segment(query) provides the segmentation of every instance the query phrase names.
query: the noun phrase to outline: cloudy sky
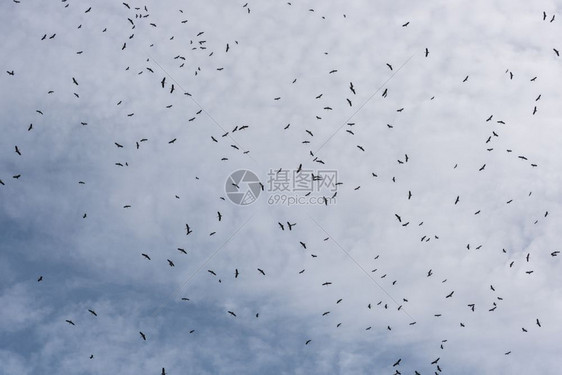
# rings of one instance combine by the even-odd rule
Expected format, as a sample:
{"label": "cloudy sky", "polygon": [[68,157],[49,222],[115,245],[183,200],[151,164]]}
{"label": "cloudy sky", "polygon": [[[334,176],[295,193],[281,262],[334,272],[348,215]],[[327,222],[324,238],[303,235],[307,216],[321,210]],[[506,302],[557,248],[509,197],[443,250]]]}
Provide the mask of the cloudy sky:
{"label": "cloudy sky", "polygon": [[[553,1],[349,1],[343,2],[281,1],[254,2],[194,1],[17,1],[0,4],[0,114],[0,374],[162,374],[239,374],[500,374],[559,373],[562,300],[561,254],[562,196],[561,108],[562,56],[560,4]],[[244,206],[231,201],[256,187],[251,180],[228,179],[237,170],[251,171],[263,186],[256,198],[248,194]]]}

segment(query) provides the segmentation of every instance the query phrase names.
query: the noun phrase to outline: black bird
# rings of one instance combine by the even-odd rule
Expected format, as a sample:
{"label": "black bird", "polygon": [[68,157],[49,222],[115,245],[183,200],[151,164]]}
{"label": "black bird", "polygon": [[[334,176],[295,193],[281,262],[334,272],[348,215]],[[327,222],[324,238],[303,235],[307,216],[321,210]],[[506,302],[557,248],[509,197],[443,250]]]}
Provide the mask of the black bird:
{"label": "black bird", "polygon": [[445,297],[445,298],[449,298],[453,296],[454,291],[452,291],[452,292]]}
{"label": "black bird", "polygon": [[210,270],[208,270],[208,272],[215,276],[216,276],[216,273],[214,271]]}
{"label": "black bird", "polygon": [[236,317],[236,314],[234,312],[230,311],[228,311],[228,313],[235,317]]}
{"label": "black bird", "polygon": [[557,56],[560,56],[559,51],[557,49],[553,48],[553,49]]}
{"label": "black bird", "polygon": [[537,317],[536,322],[536,323],[540,328],[541,326],[541,325],[539,320]]}
{"label": "black bird", "polygon": [[185,254],[186,254],[188,253],[184,250],[186,249],[181,248],[177,248],[177,250]]}
{"label": "black bird", "polygon": [[428,48],[426,48],[425,51],[425,57],[428,57],[429,53]]}
{"label": "black bird", "polygon": [[146,258],[146,259],[151,260],[151,259],[147,254],[143,253],[141,255]]}
{"label": "black bird", "polygon": [[16,144],[15,148],[15,152],[19,155],[21,156],[21,152],[20,152],[18,147]]}
{"label": "black bird", "polygon": [[312,341],[310,339],[306,341],[305,344],[306,345],[307,345]]}
{"label": "black bird", "polygon": [[306,249],[306,244],[304,242],[300,241],[301,246],[305,249]]}
{"label": "black bird", "polygon": [[393,365],[393,367],[395,367],[399,365],[401,361],[401,359],[398,359]]}
{"label": "black bird", "polygon": [[140,336],[141,334],[142,339],[146,341],[146,337],[144,333],[140,331],[139,330]]}
{"label": "black bird", "polygon": [[356,92],[355,90],[352,82],[350,82],[350,87],[349,87],[351,91],[352,91],[355,96]]}
{"label": "black bird", "polygon": [[14,74],[14,70],[10,71],[6,71],[9,75],[14,76],[15,72]]}
{"label": "black bird", "polygon": [[235,269],[235,278],[237,278],[239,274],[239,273],[238,269]]}
{"label": "black bird", "polygon": [[217,210],[218,217],[218,221],[221,221],[222,217],[221,213],[218,211]]}
{"label": "black bird", "polygon": [[192,233],[192,231],[189,226],[190,225],[186,224],[186,235],[190,235],[188,234]]}
{"label": "black bird", "polygon": [[292,227],[296,225],[296,223],[290,224],[292,223],[288,222],[287,223],[289,230],[292,230]]}
{"label": "black bird", "polygon": [[468,80],[469,76],[467,75],[463,81],[464,82],[466,82]]}
{"label": "black bird", "polygon": [[391,72],[393,69],[391,65],[392,64],[387,63],[385,64],[390,68]]}
{"label": "black bird", "polygon": [[409,21],[407,22],[406,23],[401,26],[404,27],[408,26],[410,22]]}
{"label": "black bird", "polygon": [[37,281],[37,282],[41,282],[43,280],[43,276],[40,276]]}
{"label": "black bird", "polygon": [[70,320],[66,320],[67,323],[74,326],[75,325],[74,322],[73,322]]}
{"label": "black bird", "polygon": [[265,276],[265,274],[263,270],[259,268],[257,270],[263,275]]}
{"label": "black bird", "polygon": [[170,267],[174,267],[175,265],[171,260],[167,259],[168,263],[170,266]]}

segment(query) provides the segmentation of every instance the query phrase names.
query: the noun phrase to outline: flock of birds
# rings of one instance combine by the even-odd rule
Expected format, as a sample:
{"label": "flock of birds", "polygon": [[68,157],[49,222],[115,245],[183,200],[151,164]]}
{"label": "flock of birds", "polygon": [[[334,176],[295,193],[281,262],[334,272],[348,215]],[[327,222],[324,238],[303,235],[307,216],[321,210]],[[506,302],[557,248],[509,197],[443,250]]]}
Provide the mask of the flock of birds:
{"label": "flock of birds", "polygon": [[[129,24],[130,34],[119,41],[119,49],[126,50],[134,39],[137,28],[158,28],[157,24],[150,19],[151,14],[146,6],[137,7],[123,1],[124,22]],[[157,72],[162,71],[153,81],[155,88],[166,91],[171,95],[184,95],[191,99],[192,94],[182,89],[172,76],[160,69],[160,64],[150,59],[145,59],[150,66],[137,72],[137,75],[148,74],[157,76]],[[251,131],[250,125],[238,125],[230,130],[211,136],[208,142],[221,143],[225,139],[232,141],[227,148],[243,154],[250,154],[234,138],[238,132]],[[188,48],[191,53],[210,57],[221,51],[215,50],[209,51],[204,31],[197,31],[189,41]],[[399,311],[404,310],[408,302],[408,298],[402,298],[401,302],[385,300],[365,304],[365,308],[371,310],[379,308],[385,310],[395,308]],[[503,298],[492,284],[488,286],[495,299],[490,306],[480,306],[467,300],[466,308],[473,312],[480,308],[493,312],[501,306]],[[342,97],[341,104],[351,107],[356,106],[355,98],[359,89],[363,89],[359,83],[349,82],[346,92]],[[115,140],[114,145],[118,150],[129,148],[140,150],[143,144],[153,141],[146,138],[123,140]],[[396,212],[394,216],[398,225],[405,227],[412,225],[423,226],[424,221],[416,222],[406,212]],[[228,278],[238,279],[242,271],[235,267],[230,275],[221,275],[212,268],[206,272],[220,283]],[[494,141],[501,136],[498,129],[491,131],[483,143],[488,152],[494,151]],[[271,223],[281,231],[292,231],[298,222],[276,220]],[[74,88],[72,95],[80,100],[81,77],[68,76],[68,80]],[[179,54],[170,60],[176,63],[178,69],[187,69],[190,56]],[[531,258],[531,254],[527,253],[523,260],[511,260],[507,266],[511,269],[517,261],[527,264],[529,268],[525,271],[529,275],[533,273]],[[515,159],[527,163],[533,168],[539,167],[537,163],[531,160],[525,155],[514,153],[512,149],[505,149],[507,153],[516,155]],[[427,363],[432,366],[432,371],[436,374],[443,372],[440,362],[442,355],[438,354]],[[6,74],[8,79],[18,79],[26,74],[15,67],[7,67]],[[59,37],[56,32],[49,31],[37,36],[38,40],[47,43]],[[506,126],[506,121],[489,113],[481,120]],[[402,358],[395,358],[390,364],[395,374],[401,374]],[[302,144],[310,144],[314,136],[312,129],[304,129]],[[237,40],[224,44],[222,53],[225,54],[241,45]],[[543,95],[538,93],[534,103],[530,105],[530,112],[535,116],[539,111],[538,103]],[[426,233],[419,240],[424,243],[439,239],[438,234]],[[311,150],[309,152],[311,162],[323,165],[327,163]],[[10,178],[25,183],[25,171],[17,170]],[[187,121],[193,123],[201,114],[207,114],[204,108],[198,108]],[[431,52],[428,46],[415,53],[426,59],[431,59]],[[345,132],[351,136],[355,136],[354,122],[347,122]],[[18,157],[24,157],[27,150],[15,144],[13,148]],[[119,160],[114,163],[116,167],[125,168],[129,166],[129,160]],[[384,99],[390,95],[390,87],[382,87],[379,94]],[[403,158],[397,160],[398,165],[404,165],[410,162],[411,158],[407,153]],[[185,235],[189,236],[197,230],[185,222]],[[542,20],[546,22],[555,22],[555,15],[542,14]],[[258,268],[254,271],[258,277],[269,277],[265,269]],[[369,273],[385,280],[387,273],[381,274],[376,267]],[[479,250],[484,245],[467,243],[466,250]],[[153,255],[144,251],[138,254],[148,262],[153,260]],[[309,347],[314,345],[314,337],[307,337],[303,342],[303,346]],[[139,340],[150,340],[149,335],[141,328],[139,332]],[[0,188],[11,183],[8,177],[0,176]],[[44,116],[48,108],[37,108],[34,115],[39,117]],[[307,251],[307,243],[303,240],[297,240],[294,244]],[[337,104],[324,104],[322,111],[333,111]],[[191,67],[193,75],[198,77],[202,72],[202,67]],[[134,109],[127,109],[122,115],[130,118],[135,116]],[[455,299],[455,290],[450,290],[442,299]],[[368,152],[365,144],[357,143],[356,148],[362,153]],[[537,330],[542,327],[540,317],[532,317]],[[458,194],[450,204],[454,205],[461,204],[463,198]],[[228,310],[224,313],[233,318],[240,318],[236,311]],[[170,256],[165,259],[170,267],[176,267],[176,262]],[[389,61],[386,66],[390,75],[397,70]],[[241,6],[246,14],[251,14],[250,4],[246,3]],[[219,222],[224,220],[224,215],[218,210],[215,219]],[[86,7],[82,13],[87,14],[96,11],[95,7]],[[415,193],[408,189],[407,200],[415,199]],[[173,145],[182,135],[164,141]],[[323,201],[327,205],[330,198],[336,198],[337,191],[331,197],[323,196]],[[424,276],[428,278],[434,276],[434,270],[430,268]],[[116,102],[116,106],[126,105],[126,97]],[[189,255],[185,248],[177,247],[179,254]],[[508,69],[506,73],[512,81],[516,75]],[[89,126],[88,119],[81,119],[80,126]],[[484,173],[488,164],[484,163],[477,171]],[[371,172],[369,178],[379,179],[379,173]],[[35,130],[33,122],[27,126],[28,133]],[[439,343],[440,350],[445,349],[446,338]],[[338,68],[325,72],[330,75],[338,74]],[[531,326],[522,326],[520,332],[527,333]],[[87,309],[94,318],[99,314],[93,309]],[[470,79],[468,74],[458,83],[465,83]],[[344,298],[337,298],[335,305],[343,304]],[[70,317],[65,322],[74,327],[75,323]],[[54,96],[60,93],[50,90],[45,94]],[[405,22],[397,26],[407,28],[411,22]],[[69,1],[61,0],[65,8],[71,5]],[[276,102],[282,100],[282,96],[276,96],[271,99]],[[220,156],[220,161],[229,161],[229,156]],[[320,316],[328,316],[332,311],[322,311]],[[314,99],[321,100],[324,93],[318,93]],[[559,251],[554,251],[549,254],[553,257],[559,256]],[[329,287],[333,281],[325,281],[322,286]],[[283,127],[283,131],[290,131],[290,123]],[[399,280],[393,280],[387,287],[393,287]],[[108,28],[102,26],[100,33],[109,32]],[[458,327],[465,328],[467,323],[461,321]],[[304,168],[302,163],[295,169],[299,172]],[[312,174],[312,180],[318,180],[322,177]],[[131,204],[124,204],[123,209],[133,208]],[[531,83],[537,80],[537,76],[528,78]],[[554,54],[559,57],[559,50],[553,47]],[[36,282],[45,282],[42,274]],[[386,331],[392,331],[392,326],[386,324]],[[224,67],[218,66],[215,71],[224,71]],[[482,210],[476,209],[473,215],[479,215]],[[84,54],[84,50],[77,50],[76,55]],[[299,269],[296,273],[303,274],[306,269]],[[510,355],[512,351],[508,349],[502,354]],[[183,19],[180,24],[187,24],[189,19]],[[131,71],[131,66],[125,66],[124,71]],[[87,213],[83,212],[82,219],[87,219]],[[416,321],[409,321],[410,326],[416,325]],[[366,326],[365,331],[371,330],[373,326]],[[420,375],[419,370],[415,369],[413,374]],[[85,185],[86,181],[80,180],[78,184]],[[337,322],[337,328],[342,327],[342,322]],[[164,366],[160,372],[165,375],[166,371]],[[315,115],[316,119],[321,120],[322,115]],[[387,124],[389,130],[393,130],[393,125]],[[550,212],[546,211],[543,215],[545,219]],[[325,237],[322,241],[329,241],[331,237]],[[182,301],[191,301],[186,297],[182,297]],[[401,112],[405,109],[401,107],[395,111]],[[509,204],[514,201],[510,199],[504,203]],[[311,257],[315,258],[319,255],[311,253]],[[255,318],[259,318],[259,312],[255,312]],[[12,0],[19,5],[21,0]],[[295,84],[298,80],[294,78],[291,83]],[[193,334],[197,331],[193,329],[188,332]],[[356,186],[353,190],[359,190],[361,186]],[[79,24],[76,29],[81,29],[83,25]],[[175,195],[175,199],[180,199],[180,195]],[[395,176],[390,178],[396,183]],[[166,108],[173,108],[170,103]],[[94,360],[94,353],[89,357]],[[308,12],[316,12],[313,8]],[[276,173],[282,173],[281,168]],[[508,253],[503,248],[502,253]],[[214,231],[208,235],[215,235]],[[436,319],[442,315],[438,313]],[[225,197],[219,199],[226,201]],[[456,163],[453,168],[458,168]],[[376,256],[375,261],[380,257]],[[446,283],[446,279],[441,282]]]}

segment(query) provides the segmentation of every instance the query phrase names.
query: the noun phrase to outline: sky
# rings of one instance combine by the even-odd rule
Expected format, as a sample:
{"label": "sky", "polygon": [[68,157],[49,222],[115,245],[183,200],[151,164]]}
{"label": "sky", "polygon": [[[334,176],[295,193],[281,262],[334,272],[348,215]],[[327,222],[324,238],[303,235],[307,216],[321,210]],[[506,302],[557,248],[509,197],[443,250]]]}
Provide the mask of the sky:
{"label": "sky", "polygon": [[560,247],[562,216],[561,90],[562,76],[560,5],[553,1],[400,1],[292,2],[154,1],[109,2],[18,0],[0,4],[0,114],[0,374],[309,374],[558,374],[562,329],[562,280]]}

